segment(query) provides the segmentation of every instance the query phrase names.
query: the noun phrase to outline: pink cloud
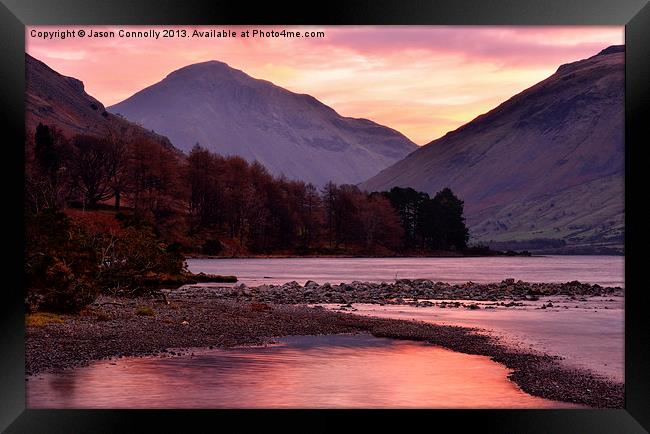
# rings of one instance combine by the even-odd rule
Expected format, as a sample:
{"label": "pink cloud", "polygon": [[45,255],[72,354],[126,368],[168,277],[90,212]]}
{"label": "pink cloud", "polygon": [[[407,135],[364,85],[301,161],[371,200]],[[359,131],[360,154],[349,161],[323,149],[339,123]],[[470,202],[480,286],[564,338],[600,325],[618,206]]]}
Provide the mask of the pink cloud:
{"label": "pink cloud", "polygon": [[[309,93],[346,116],[368,118],[401,131],[419,144],[423,144],[468,121],[506,99],[552,74],[560,64],[592,56],[607,46],[624,43],[623,27],[453,27],[446,26],[332,27],[285,27],[292,31],[323,30],[326,37],[310,39],[254,38],[217,39],[167,38],[163,39],[87,38],[46,39],[30,37],[31,30],[45,31],[89,29],[89,26],[47,27],[40,26],[26,29],[26,51],[61,73],[83,80],[88,92],[107,105],[111,105],[160,80],[174,70],[189,64],[210,60],[220,60],[257,78],[264,79],[298,93]],[[187,31],[210,29],[240,31],[254,28],[282,30],[284,27],[233,26],[187,27]],[[147,30],[161,27],[140,26],[124,28],[128,30]],[[96,30],[119,30],[114,26],[92,26]]]}

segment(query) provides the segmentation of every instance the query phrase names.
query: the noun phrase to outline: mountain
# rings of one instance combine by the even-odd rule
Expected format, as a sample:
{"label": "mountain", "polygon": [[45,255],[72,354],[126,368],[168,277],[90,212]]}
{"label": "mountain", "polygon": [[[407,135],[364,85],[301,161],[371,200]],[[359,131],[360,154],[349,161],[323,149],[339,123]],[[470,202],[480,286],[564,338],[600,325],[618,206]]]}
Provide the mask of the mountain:
{"label": "mountain", "polygon": [[189,152],[197,142],[208,149],[223,155],[239,155],[250,161],[257,160],[273,173],[322,185],[331,180],[338,183],[357,183],[371,176],[415,150],[417,146],[399,132],[367,120],[343,117],[310,95],[294,93],[266,81],[252,78],[243,72],[217,60],[187,66],[171,73],[160,82],[144,89],[108,109],[144,126],[167,136],[181,150]]}
{"label": "mountain", "polygon": [[128,137],[145,137],[153,140],[162,146],[176,151],[167,138],[154,133],[126,120],[107,112],[101,102],[86,93],[82,82],[75,78],[64,76],[55,71],[39,60],[27,54],[25,58],[26,84],[25,99],[26,121],[26,129],[28,134],[33,134],[39,122],[44,124],[57,126],[67,137],[77,134],[86,134],[98,136],[105,136],[109,130],[120,131]]}
{"label": "mountain", "polygon": [[368,191],[387,190],[394,186],[411,187],[432,194],[448,186],[464,201],[467,220],[473,240],[504,248],[510,247],[571,252],[622,250],[624,227],[624,46],[612,46],[589,58],[561,66],[552,76],[511,98],[494,109],[421,148],[359,185]]}

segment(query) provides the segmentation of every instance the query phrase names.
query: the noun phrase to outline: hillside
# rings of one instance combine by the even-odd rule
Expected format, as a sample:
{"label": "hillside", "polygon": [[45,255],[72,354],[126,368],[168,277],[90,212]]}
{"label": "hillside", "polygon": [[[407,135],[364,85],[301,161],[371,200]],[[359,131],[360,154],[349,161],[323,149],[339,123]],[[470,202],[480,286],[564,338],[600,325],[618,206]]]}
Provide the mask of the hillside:
{"label": "hillside", "polygon": [[432,194],[448,186],[465,201],[465,209],[473,240],[506,247],[527,245],[515,242],[535,240],[534,248],[567,251],[609,248],[622,249],[624,225],[624,46],[613,46],[590,58],[563,65],[550,77],[513,97],[489,112],[419,149],[360,185],[370,191],[409,186]]}
{"label": "hillside", "polygon": [[100,136],[105,136],[111,131],[122,133],[128,137],[145,137],[153,140],[168,149],[174,149],[172,145],[167,138],[145,129],[133,123],[107,112],[103,104],[96,99],[86,93],[82,82],[76,78],[64,76],[55,71],[39,60],[27,54],[25,58],[26,80],[25,105],[27,134],[33,134],[39,122],[44,124],[57,126],[67,137],[77,134],[86,134]]}
{"label": "hillside", "polygon": [[310,95],[296,94],[266,81],[256,79],[217,60],[187,66],[171,73],[160,82],[144,89],[122,102],[108,108],[111,112],[120,114],[130,120],[169,137],[176,146],[187,153],[197,143],[214,152],[224,155],[240,155],[250,162],[258,160],[273,173],[322,185],[331,180],[338,183],[358,183],[414,151],[418,147],[399,132],[367,120],[343,117]]}

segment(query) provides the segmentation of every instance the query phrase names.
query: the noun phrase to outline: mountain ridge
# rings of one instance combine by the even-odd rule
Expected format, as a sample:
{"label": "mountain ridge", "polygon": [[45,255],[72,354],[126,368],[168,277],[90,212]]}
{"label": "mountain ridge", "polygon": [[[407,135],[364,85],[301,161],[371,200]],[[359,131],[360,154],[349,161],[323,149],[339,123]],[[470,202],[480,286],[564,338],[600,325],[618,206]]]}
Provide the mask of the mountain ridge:
{"label": "mountain ridge", "polygon": [[[564,239],[578,245],[589,238],[594,243],[598,237],[593,236],[594,228],[606,223],[608,227],[599,232],[604,240],[609,239],[621,247],[623,226],[624,112],[624,46],[612,46],[589,58],[560,66],[555,73],[460,127],[418,149],[403,159],[360,184],[361,188],[371,191],[388,189],[393,186],[410,187],[432,194],[444,187],[450,187],[465,201],[466,213],[473,239],[480,242],[513,241],[533,238]],[[522,230],[523,221],[517,221],[515,214],[498,211],[523,203],[537,203],[550,195],[563,195],[566,190],[611,177],[619,177],[621,183],[606,183],[612,196],[620,198],[620,205],[601,221],[582,222],[583,236],[569,229],[569,223],[556,225],[550,220],[540,228],[534,216],[528,215],[530,219],[528,232]],[[580,215],[590,208],[585,205],[591,195],[600,195],[599,190],[592,184],[591,191],[583,191],[585,198],[576,197],[573,204],[566,202],[569,211]]]}
{"label": "mountain ridge", "polygon": [[175,145],[187,153],[197,142],[211,151],[226,155],[239,155],[250,161],[257,160],[277,175],[281,174],[321,185],[331,180],[340,183],[357,183],[406,155],[418,147],[405,136],[392,128],[380,125],[368,119],[344,117],[311,95],[296,93],[276,85],[269,81],[257,79],[220,61],[213,60],[189,65],[171,72],[161,81],[145,88],[123,101],[112,106],[108,110],[168,136]]}
{"label": "mountain ridge", "polygon": [[86,93],[84,83],[79,79],[63,75],[53,69],[43,62],[26,53],[25,58],[26,83],[25,96],[26,118],[26,127],[28,134],[33,134],[38,123],[55,126],[67,136],[79,134],[86,134],[98,136],[105,136],[108,130],[118,130],[127,136],[135,136],[148,138],[168,149],[179,152],[167,138],[139,126],[108,112],[100,101]]}

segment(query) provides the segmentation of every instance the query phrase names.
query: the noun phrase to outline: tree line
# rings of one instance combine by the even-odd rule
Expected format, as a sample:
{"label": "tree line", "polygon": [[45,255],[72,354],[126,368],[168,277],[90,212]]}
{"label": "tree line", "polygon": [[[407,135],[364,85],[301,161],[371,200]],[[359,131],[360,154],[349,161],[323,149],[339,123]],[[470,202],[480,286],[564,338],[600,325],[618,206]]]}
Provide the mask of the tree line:
{"label": "tree line", "polygon": [[186,158],[148,137],[126,138],[124,132],[108,131],[103,137],[77,135],[68,139],[54,127],[39,124],[33,136],[33,145],[27,155],[27,202],[34,213],[42,209],[74,207],[85,209],[96,209],[109,203],[115,210],[131,213],[136,219],[150,223],[161,238],[179,244],[187,252],[213,254],[272,254],[347,253],[380,255],[447,250],[464,250],[467,246],[468,234],[463,215],[463,202],[447,187],[431,198],[428,194],[408,188],[394,188],[390,191],[366,193],[353,185],[338,185],[331,182],[320,188],[312,184],[271,175],[260,162],[249,163],[241,157],[216,155],[197,144]]}

